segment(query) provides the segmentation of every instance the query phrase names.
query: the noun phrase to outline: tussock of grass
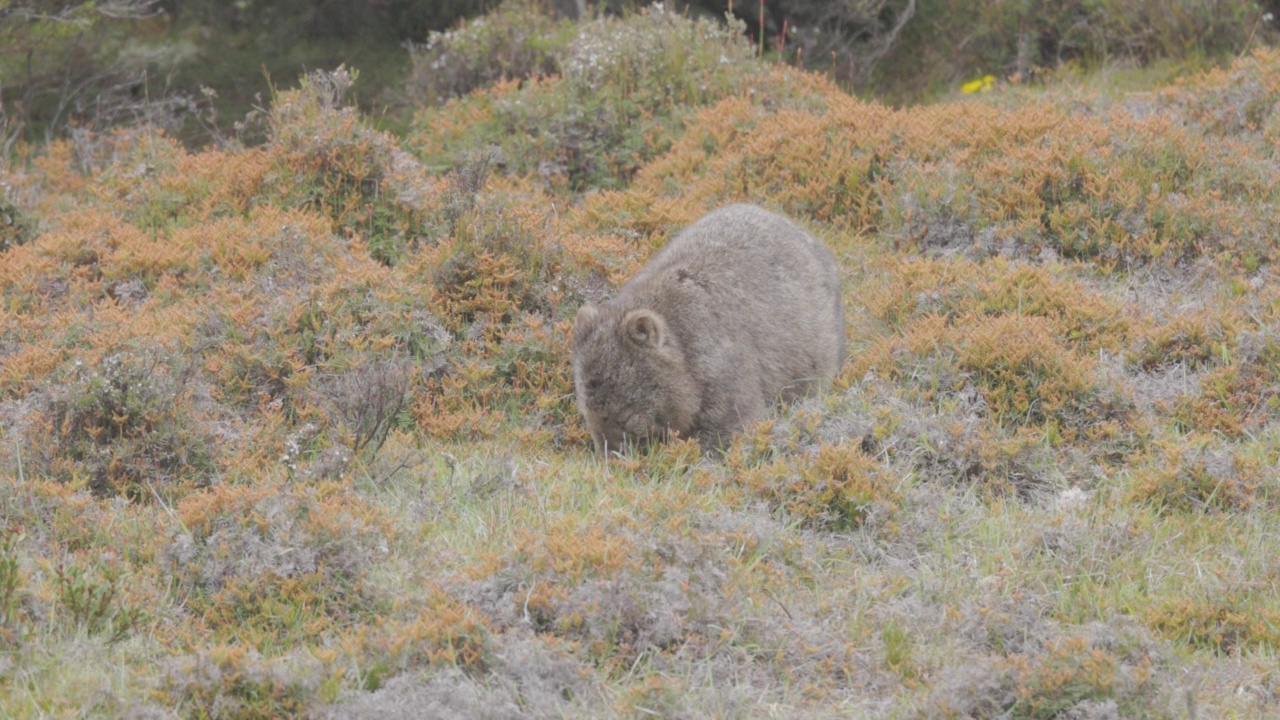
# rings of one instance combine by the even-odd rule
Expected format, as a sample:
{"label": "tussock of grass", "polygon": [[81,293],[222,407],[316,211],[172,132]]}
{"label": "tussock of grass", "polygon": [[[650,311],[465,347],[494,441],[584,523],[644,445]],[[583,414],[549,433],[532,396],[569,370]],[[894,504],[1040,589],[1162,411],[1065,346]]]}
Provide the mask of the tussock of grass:
{"label": "tussock of grass", "polygon": [[[1192,702],[1207,716],[1267,717],[1274,709],[1277,467],[1275,229],[1273,82],[1280,56],[1268,49],[1173,87],[1093,101],[1082,88],[1055,87],[897,110],[854,99],[821,78],[759,63],[735,34],[713,23],[655,10],[623,19],[600,19],[552,50],[563,74],[488,85],[423,113],[408,140],[375,130],[340,98],[351,73],[313,74],[274,99],[267,145],[190,152],[154,130],[88,133],[29,152],[29,164],[3,171],[10,231],[0,251],[0,716],[118,714],[131,707],[195,716],[379,717],[413,708],[466,715],[625,716],[1182,717]],[[682,224],[728,200],[751,200],[792,214],[834,248],[845,270],[851,358],[828,392],[781,409],[714,457],[683,441],[622,457],[594,457],[574,409],[569,369],[572,315],[583,302],[603,300]]]}

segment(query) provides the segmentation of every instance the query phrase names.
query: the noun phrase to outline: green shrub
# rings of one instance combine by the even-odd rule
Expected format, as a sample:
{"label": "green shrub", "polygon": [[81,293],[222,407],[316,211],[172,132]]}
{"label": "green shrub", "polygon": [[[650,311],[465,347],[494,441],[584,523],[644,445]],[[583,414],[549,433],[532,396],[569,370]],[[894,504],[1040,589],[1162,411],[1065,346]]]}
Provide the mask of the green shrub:
{"label": "green shrub", "polygon": [[148,616],[143,609],[126,605],[121,596],[127,576],[120,568],[112,565],[89,569],[73,563],[60,563],[54,570],[53,578],[60,604],[73,625],[91,635],[104,635],[110,644],[124,639]]}
{"label": "green shrub", "polygon": [[432,32],[424,44],[408,44],[412,67],[404,89],[411,101],[421,106],[440,105],[446,101],[502,80],[549,74],[558,71],[556,55],[573,35],[571,25],[555,22],[528,0],[508,0],[495,10],[485,15],[466,21],[456,28],[445,32]]}
{"label": "green shrub", "polygon": [[478,320],[506,324],[515,320],[521,312],[549,312],[551,308],[550,291],[547,282],[558,270],[555,254],[540,237],[533,223],[536,219],[525,213],[507,208],[500,201],[484,205],[460,219],[452,242],[433,249],[433,270],[431,277],[435,290],[435,301],[446,326],[456,330],[463,330]]}
{"label": "green shrub", "polygon": [[383,182],[394,175],[396,166],[413,163],[399,151],[393,136],[372,129],[353,106],[343,106],[343,98],[359,74],[341,67],[331,72],[315,71],[305,76],[298,89],[277,94],[269,114],[270,144],[281,164],[271,184],[276,203],[284,207],[303,206],[330,216],[344,234],[362,238],[374,258],[388,265],[396,263],[422,232],[420,214],[410,205],[384,191]]}
{"label": "green shrub", "polygon": [[24,244],[35,237],[35,221],[26,211],[9,201],[0,199],[0,252]]}
{"label": "green shrub", "polygon": [[[656,5],[645,11],[620,18],[605,17],[578,26],[577,36],[553,53],[562,76],[529,81],[522,86],[503,85],[441,109],[429,109],[416,117],[417,142],[432,164],[458,165],[467,149],[489,144],[500,146],[512,172],[540,174],[554,186],[565,183],[570,190],[624,186],[643,162],[668,148],[684,117],[696,109],[746,89],[749,80],[763,70],[737,24],[729,26],[707,19],[691,19]],[[465,124],[454,125],[458,118],[471,116]]]}

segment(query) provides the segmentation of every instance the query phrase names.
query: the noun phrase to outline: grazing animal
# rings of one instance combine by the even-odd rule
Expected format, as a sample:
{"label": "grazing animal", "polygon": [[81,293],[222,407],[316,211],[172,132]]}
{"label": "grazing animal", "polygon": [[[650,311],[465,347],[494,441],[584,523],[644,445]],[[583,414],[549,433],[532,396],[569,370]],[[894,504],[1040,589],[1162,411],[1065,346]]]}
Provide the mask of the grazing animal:
{"label": "grazing animal", "polygon": [[704,448],[721,449],[732,434],[756,420],[777,401],[788,401],[820,388],[842,367],[846,342],[840,275],[835,257],[823,243],[786,218],[756,206],[735,204],[713,211],[678,233],[609,302],[581,307],[575,319],[573,365],[576,400],[598,452],[606,452],[668,436],[697,437]]}

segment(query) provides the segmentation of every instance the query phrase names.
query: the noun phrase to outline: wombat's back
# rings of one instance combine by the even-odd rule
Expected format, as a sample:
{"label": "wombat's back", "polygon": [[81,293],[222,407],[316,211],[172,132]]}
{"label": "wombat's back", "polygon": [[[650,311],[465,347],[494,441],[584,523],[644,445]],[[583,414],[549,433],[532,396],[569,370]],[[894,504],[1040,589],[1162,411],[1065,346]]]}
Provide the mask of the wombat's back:
{"label": "wombat's back", "polygon": [[736,273],[742,278],[756,273],[762,279],[769,277],[781,280],[791,275],[759,275],[776,267],[789,274],[799,271],[826,275],[833,271],[836,264],[833,256],[826,246],[792,221],[776,213],[748,204],[733,204],[708,213],[675,235],[624,287],[623,294],[632,285],[645,282],[645,277],[659,274],[668,268],[700,269],[729,277]]}
{"label": "wombat's back", "polygon": [[648,307],[663,316],[679,339],[690,371],[703,387],[698,423],[700,436],[721,438],[756,418],[771,404],[811,392],[839,371],[844,359],[845,335],[838,266],[832,253],[817,239],[782,216],[754,206],[738,204],[711,212],[676,235],[623,289],[614,301],[626,307]]}

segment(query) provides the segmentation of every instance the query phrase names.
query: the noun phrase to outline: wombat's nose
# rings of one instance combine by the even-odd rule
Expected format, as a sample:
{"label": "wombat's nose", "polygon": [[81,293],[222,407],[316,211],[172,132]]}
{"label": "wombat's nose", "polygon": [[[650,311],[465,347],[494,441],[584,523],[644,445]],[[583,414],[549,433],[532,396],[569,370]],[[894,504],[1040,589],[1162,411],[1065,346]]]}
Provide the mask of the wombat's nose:
{"label": "wombat's nose", "polygon": [[597,450],[605,454],[624,451],[626,448],[625,435],[621,434],[614,435],[605,433],[597,444]]}

